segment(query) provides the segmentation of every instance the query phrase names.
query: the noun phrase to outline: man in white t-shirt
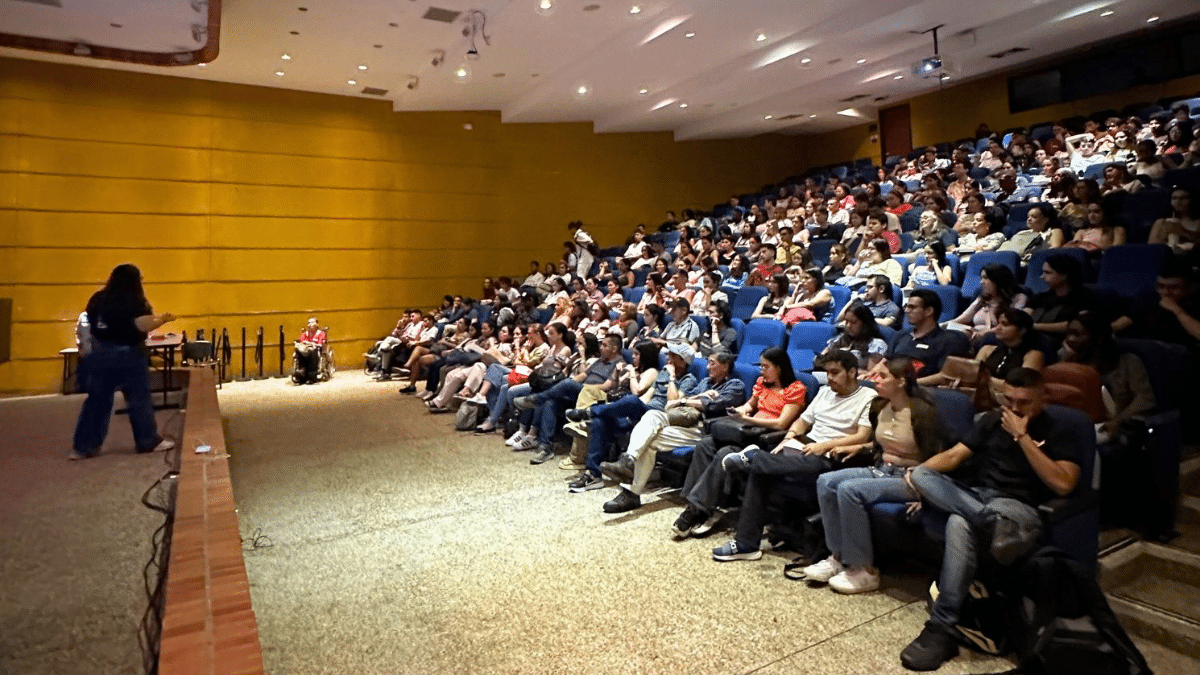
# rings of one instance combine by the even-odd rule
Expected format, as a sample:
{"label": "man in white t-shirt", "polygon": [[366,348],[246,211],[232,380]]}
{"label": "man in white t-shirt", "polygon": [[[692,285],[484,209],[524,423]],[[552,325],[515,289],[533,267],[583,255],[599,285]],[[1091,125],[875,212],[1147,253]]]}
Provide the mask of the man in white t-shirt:
{"label": "man in white t-shirt", "polygon": [[847,466],[846,460],[870,448],[871,427],[869,419],[870,404],[875,397],[874,390],[859,386],[857,359],[851,352],[838,351],[823,358],[829,384],[820,389],[813,400],[787,432],[783,441],[771,451],[751,445],[739,453],[727,455],[721,464],[728,472],[741,471],[748,474],[735,539],[713,550],[712,555],[716,561],[753,560],[761,558],[760,542],[767,519],[767,506],[770,494],[783,479],[808,477]]}

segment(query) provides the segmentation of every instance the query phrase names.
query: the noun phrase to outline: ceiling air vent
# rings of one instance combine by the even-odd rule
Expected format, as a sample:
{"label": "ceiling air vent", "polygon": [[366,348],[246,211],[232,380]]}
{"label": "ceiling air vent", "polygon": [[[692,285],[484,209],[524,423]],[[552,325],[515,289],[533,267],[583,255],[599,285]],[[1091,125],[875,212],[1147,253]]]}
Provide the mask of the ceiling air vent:
{"label": "ceiling air vent", "polygon": [[387,94],[388,90],[372,87],[364,87],[361,92],[362,94],[374,96],[383,96]]}
{"label": "ceiling air vent", "polygon": [[785,121],[802,118],[806,116],[801,113],[793,113],[787,115],[781,116],[774,118],[778,121]]}
{"label": "ceiling air vent", "polygon": [[854,95],[844,99],[840,99],[840,102],[853,102],[862,99],[868,98],[870,96],[866,94],[857,94],[859,95]]}
{"label": "ceiling air vent", "polygon": [[430,6],[422,18],[429,20],[446,23],[453,23],[463,12]]}
{"label": "ceiling air vent", "polygon": [[62,8],[62,0],[13,0],[15,1],[47,6],[59,8]]}
{"label": "ceiling air vent", "polygon": [[890,97],[886,95],[882,95],[884,96],[879,96],[874,98],[873,101],[876,102],[881,102],[886,100]]}
{"label": "ceiling air vent", "polygon": [[1023,52],[1029,51],[1029,48],[1015,47],[1010,49],[992,54],[989,55],[989,58],[998,59],[1004,58],[1006,56]]}

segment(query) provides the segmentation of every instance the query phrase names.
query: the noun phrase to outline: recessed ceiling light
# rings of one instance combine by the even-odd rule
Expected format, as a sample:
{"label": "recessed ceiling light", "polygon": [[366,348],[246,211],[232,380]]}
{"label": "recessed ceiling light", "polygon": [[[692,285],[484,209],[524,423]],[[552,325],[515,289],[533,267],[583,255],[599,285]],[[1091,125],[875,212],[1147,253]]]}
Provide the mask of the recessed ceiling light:
{"label": "recessed ceiling light", "polygon": [[864,58],[862,59],[858,59],[856,62],[856,64],[860,65],[865,64],[867,60]]}
{"label": "recessed ceiling light", "polygon": [[646,95],[649,93],[649,89],[644,87],[640,89],[639,88],[638,94],[641,95]]}
{"label": "recessed ceiling light", "polygon": [[763,42],[767,40],[767,36],[763,33],[758,33],[755,38],[756,42]]}
{"label": "recessed ceiling light", "polygon": [[287,55],[286,53],[281,55],[281,59],[284,60],[291,60],[292,57],[288,54]]}
{"label": "recessed ceiling light", "polygon": [[689,39],[694,38],[696,34],[693,32],[688,32],[686,33],[685,34],[685,38]]}
{"label": "recessed ceiling light", "polygon": [[576,89],[576,93],[581,96],[589,94],[589,89],[585,86],[581,85]]}
{"label": "recessed ceiling light", "polygon": [[810,114],[809,118],[816,118],[817,116],[817,114]]}
{"label": "recessed ceiling light", "polygon": [[553,0],[539,0],[539,1],[535,8],[535,11],[544,16],[549,16],[554,12],[555,8]]}
{"label": "recessed ceiling light", "polygon": [[638,5],[634,5],[630,7],[629,13],[633,15],[640,14],[643,9]]}
{"label": "recessed ceiling light", "polygon": [[368,66],[364,65],[359,65],[358,68],[358,70],[362,71],[366,71],[368,68]]}
{"label": "recessed ceiling light", "polygon": [[764,116],[764,120],[770,120],[774,117],[773,116],[768,114]]}
{"label": "recessed ceiling light", "polygon": [[1098,15],[1101,17],[1108,17],[1113,15],[1116,13],[1112,10],[1107,10]]}
{"label": "recessed ceiling light", "polygon": [[347,84],[352,86],[357,84],[357,81],[353,79],[351,79],[347,81]]}
{"label": "recessed ceiling light", "polygon": [[688,108],[688,104],[686,103],[680,103],[679,106],[681,109],[685,109]]}
{"label": "recessed ceiling light", "polygon": [[897,75],[892,79],[897,80],[902,80],[904,76],[902,75]]}
{"label": "recessed ceiling light", "polygon": [[1148,23],[1152,23],[1158,21],[1160,17],[1156,15],[1150,17],[1145,21]]}
{"label": "recessed ceiling light", "polygon": [[285,72],[283,71],[276,71],[275,74],[276,76],[280,76],[281,77],[285,75]]}
{"label": "recessed ceiling light", "polygon": [[196,65],[201,68],[207,67],[206,66],[207,64],[205,63],[200,63]]}
{"label": "recessed ceiling light", "polygon": [[812,59],[808,57],[805,57],[800,60],[800,64],[806,65],[811,63]]}

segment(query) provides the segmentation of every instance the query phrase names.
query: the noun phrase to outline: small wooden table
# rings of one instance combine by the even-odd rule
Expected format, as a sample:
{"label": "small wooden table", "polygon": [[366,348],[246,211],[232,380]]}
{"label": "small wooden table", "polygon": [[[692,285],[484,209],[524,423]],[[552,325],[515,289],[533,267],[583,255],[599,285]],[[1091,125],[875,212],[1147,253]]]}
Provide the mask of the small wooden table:
{"label": "small wooden table", "polygon": [[[162,404],[154,405],[156,409],[179,407],[178,403],[169,403],[168,396],[169,392],[174,391],[174,376],[176,352],[183,343],[182,336],[172,333],[162,335],[150,335],[144,344],[152,356],[156,355],[163,360]],[[62,380],[60,390],[63,395],[80,391],[77,384],[69,389],[69,384],[78,371],[79,351],[77,347],[61,349],[59,353],[63,360]]]}

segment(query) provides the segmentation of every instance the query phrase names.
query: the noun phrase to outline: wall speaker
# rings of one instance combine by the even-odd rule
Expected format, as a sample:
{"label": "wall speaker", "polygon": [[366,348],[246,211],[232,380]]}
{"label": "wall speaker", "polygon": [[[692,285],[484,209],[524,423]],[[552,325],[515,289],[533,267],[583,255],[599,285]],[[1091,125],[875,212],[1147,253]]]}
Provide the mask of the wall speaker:
{"label": "wall speaker", "polygon": [[12,323],[12,314],[13,302],[11,298],[0,298],[0,364],[6,363],[10,358],[10,354]]}

